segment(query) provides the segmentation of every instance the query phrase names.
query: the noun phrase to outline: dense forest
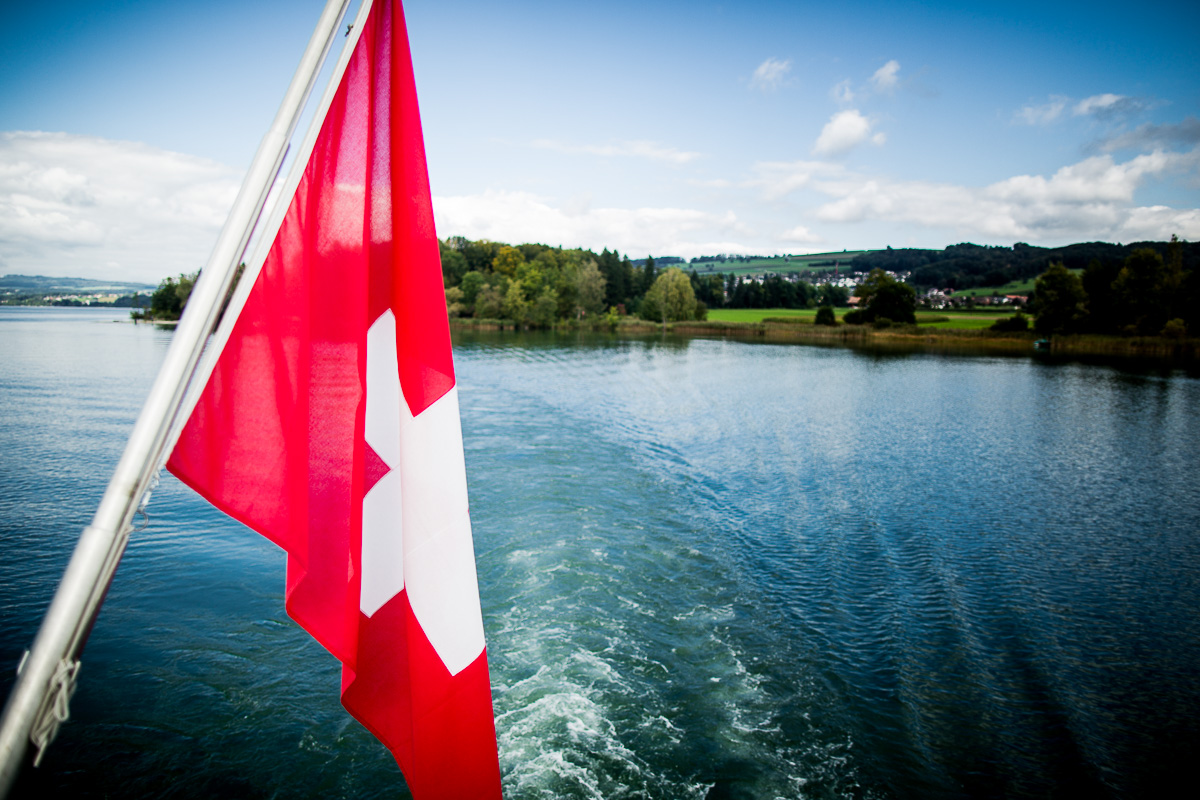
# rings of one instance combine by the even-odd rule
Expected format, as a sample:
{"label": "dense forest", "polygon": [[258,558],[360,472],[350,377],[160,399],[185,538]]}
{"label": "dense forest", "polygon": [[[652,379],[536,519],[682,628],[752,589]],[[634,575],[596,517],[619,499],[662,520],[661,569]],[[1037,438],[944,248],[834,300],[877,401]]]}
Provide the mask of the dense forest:
{"label": "dense forest", "polygon": [[1134,247],[1122,261],[1093,259],[1081,271],[1074,271],[1064,262],[1053,263],[1037,278],[1031,307],[1036,319],[1036,328],[1043,333],[1088,333],[1182,337],[1200,329],[1200,267],[1195,256],[1197,247],[1173,238],[1171,242],[1158,246],[1156,242]]}
{"label": "dense forest", "polygon": [[[1046,248],[1020,243],[1011,246],[983,246],[966,243],[949,246],[943,250],[891,249],[864,252],[853,261],[853,269],[865,272],[877,267],[893,273],[909,272],[908,282],[919,290],[933,288],[961,290],[982,287],[998,287],[1013,281],[1030,280],[1043,273],[1054,263],[1061,263],[1069,270],[1084,270],[1094,262],[1106,269],[1120,269],[1131,254],[1138,249],[1152,249],[1166,259],[1168,246],[1167,242],[1140,242],[1127,245],[1091,242],[1056,248]],[[1181,243],[1182,270],[1195,272],[1200,265],[1200,243]]]}
{"label": "dense forest", "polygon": [[[845,322],[912,322],[918,286],[960,289],[1036,278],[1029,307],[1039,333],[1089,333],[1183,337],[1200,327],[1200,245],[1173,240],[1125,245],[1090,243],[1043,249],[1022,244],[1009,248],[959,244],[941,251],[905,249],[863,252],[854,259],[859,309],[846,313]],[[448,315],[507,322],[534,327],[550,327],[566,321],[603,318],[613,323],[623,314],[657,322],[703,319],[711,308],[826,308],[848,304],[850,289],[827,283],[814,284],[802,279],[812,273],[769,273],[753,276],[709,272],[701,275],[678,258],[632,260],[606,248],[599,254],[588,250],[451,237],[439,243]],[[178,319],[196,274],[165,279],[152,296],[146,318]],[[1024,329],[1025,319],[1018,314],[1014,329]],[[905,283],[896,278],[896,273],[908,274]]]}
{"label": "dense forest", "polygon": [[827,285],[817,286],[799,280],[799,275],[769,275],[760,281],[716,272],[700,276],[694,270],[682,271],[688,264],[677,258],[631,260],[605,248],[599,255],[590,250],[556,248],[540,244],[509,245],[491,241],[450,237],[441,243],[442,268],[450,316],[509,320],[532,326],[550,326],[561,320],[579,319],[604,313],[614,316],[632,314],[651,320],[703,319],[710,308],[802,308],[825,304],[846,305],[849,293],[846,289]]}
{"label": "dense forest", "polygon": [[[1132,244],[1082,243],[1056,249],[1019,244],[1010,248],[959,244],[940,251],[907,249],[864,252],[853,260],[853,270],[864,277],[857,292],[910,308],[916,297],[912,287],[962,289],[1036,279],[1032,308],[1039,331],[1182,336],[1200,326],[1200,245],[1174,239]],[[566,250],[538,244],[509,245],[454,236],[440,243],[449,314],[484,319],[505,319],[539,327],[598,314],[636,314],[649,320],[703,319],[710,308],[792,308],[846,305],[849,290],[826,283],[815,285],[801,279],[801,273],[767,274],[756,279],[732,274],[683,272],[686,263],[674,258],[665,270],[652,257],[635,262],[614,251]],[[884,275],[908,273],[907,287],[894,281],[874,286]],[[894,321],[909,319],[911,312],[897,309],[878,313]],[[873,301],[863,310],[868,318],[872,313]]]}

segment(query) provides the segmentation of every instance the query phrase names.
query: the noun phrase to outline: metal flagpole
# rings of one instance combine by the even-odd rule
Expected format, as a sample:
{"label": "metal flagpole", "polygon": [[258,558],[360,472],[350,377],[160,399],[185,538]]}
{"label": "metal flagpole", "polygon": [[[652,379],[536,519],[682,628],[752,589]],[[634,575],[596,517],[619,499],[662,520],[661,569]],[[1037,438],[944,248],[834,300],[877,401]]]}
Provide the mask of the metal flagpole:
{"label": "metal flagpole", "polygon": [[128,541],[131,519],[159,468],[188,383],[193,374],[239,263],[281,166],[293,133],[350,0],[328,0],[269,132],[265,134],[215,246],[195,285],[164,361],[91,524],[84,529],[30,651],[21,662],[17,679],[0,718],[0,798],[7,795],[20,770],[29,743],[35,744],[39,759],[67,715],[67,705],[74,688],[79,656]]}
{"label": "metal flagpole", "polygon": [[286,182],[276,184],[278,202],[273,205],[270,214],[257,227],[257,240],[250,257],[244,260],[245,269],[228,300],[223,317],[213,333],[196,368],[167,440],[167,448],[173,448],[192,413],[228,340],[271,249],[311,157],[315,144],[349,62],[353,56],[374,0],[364,0],[353,23],[347,31],[345,44],[310,123],[308,132],[296,153]]}

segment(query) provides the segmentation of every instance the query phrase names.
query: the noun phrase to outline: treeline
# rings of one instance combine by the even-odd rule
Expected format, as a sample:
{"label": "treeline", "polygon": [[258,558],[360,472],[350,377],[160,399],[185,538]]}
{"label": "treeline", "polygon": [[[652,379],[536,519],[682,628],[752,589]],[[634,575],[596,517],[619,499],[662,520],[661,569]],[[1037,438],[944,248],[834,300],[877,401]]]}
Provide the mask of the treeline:
{"label": "treeline", "polygon": [[62,296],[48,301],[44,293],[9,293],[0,298],[0,305],[21,306],[47,306],[110,308],[135,308],[146,303],[143,295],[133,294],[120,296],[111,301],[97,299],[90,295]]}
{"label": "treeline", "polygon": [[[541,244],[510,245],[492,241],[450,237],[440,243],[443,276],[450,316],[513,321],[525,325],[548,327],[564,320],[578,320],[604,313],[612,318],[627,314],[661,322],[665,308],[678,319],[704,319],[709,308],[797,308],[848,304],[848,289],[827,285],[817,287],[799,280],[798,274],[768,276],[760,282],[729,274],[716,273],[700,276],[693,270],[683,273],[681,259],[667,258],[667,269],[652,257],[633,261],[616,251],[556,248]],[[663,306],[658,297],[673,297],[672,290],[682,297]]]}
{"label": "treeline", "polygon": [[147,308],[131,312],[131,317],[136,320],[143,319],[147,320],[174,321],[179,319],[186,305],[199,274],[200,273],[180,274],[177,279],[169,277],[163,280],[151,297]]}
{"label": "treeline", "polygon": [[[662,270],[652,257],[635,262],[615,251],[558,248],[540,244],[511,245],[454,236],[439,242],[448,315],[505,321],[533,327],[550,327],[568,320],[605,318],[610,324],[626,314],[657,322],[704,319],[709,308],[810,308],[848,305],[849,290],[830,284],[814,285],[800,279],[799,273],[772,274],[758,280],[732,274],[686,272],[674,265]],[[1169,242],[1125,246],[1091,242],[1061,248],[952,246],[943,251],[891,250],[870,252],[856,258],[856,269],[875,264],[857,289],[861,307],[846,322],[911,322],[916,287],[936,268],[1005,261],[1002,270],[1021,269],[1020,275],[984,273],[986,280],[1037,278],[1030,307],[1039,333],[1087,333],[1182,337],[1200,327],[1200,246],[1173,238]],[[152,296],[144,317],[163,320],[179,319],[197,274],[164,279]],[[1065,255],[1029,276],[1023,273],[1051,254]],[[884,271],[911,272],[913,276],[903,285]],[[1081,266],[1079,259],[1090,253],[1093,257]]]}
{"label": "treeline", "polygon": [[144,291],[150,287],[140,283],[101,280],[71,277],[60,277],[36,275],[8,274],[0,276],[0,293],[55,294],[75,294],[79,295],[100,294],[132,294]]}
{"label": "treeline", "polygon": [[[1069,270],[1084,270],[1094,262],[1111,271],[1119,271],[1135,250],[1151,249],[1166,259],[1168,242],[1140,242],[1127,245],[1091,242],[1055,248],[1046,248],[1020,243],[1011,246],[982,246],[968,243],[952,245],[940,251],[916,249],[888,249],[863,253],[852,262],[855,270],[868,271],[877,267],[894,273],[909,272],[908,282],[920,289],[935,288],[961,290],[984,287],[997,287],[1013,281],[1030,280],[1043,273],[1054,263],[1061,263]],[[1181,243],[1182,270],[1195,272],[1200,265],[1200,243]]]}
{"label": "treeline", "polygon": [[824,306],[848,306],[850,289],[829,284],[817,285],[801,280],[798,273],[768,275],[760,281],[728,274],[720,273],[698,276],[692,271],[693,281],[698,287],[697,296],[713,308],[810,308]]}
{"label": "treeline", "polygon": [[1065,263],[1054,263],[1037,278],[1031,308],[1036,318],[1035,327],[1041,333],[1088,333],[1157,336],[1181,338],[1200,329],[1200,264],[1196,258],[1188,259],[1188,252],[1195,253],[1195,246],[1174,238],[1160,248],[1153,245],[1136,247],[1119,263],[1094,258],[1080,273],[1071,271]]}
{"label": "treeline", "polygon": [[441,258],[448,312],[451,317],[473,317],[479,319],[505,319],[523,324],[549,327],[559,320],[576,319],[598,314],[606,309],[622,307],[644,297],[657,278],[657,271],[652,260],[644,269],[635,268],[628,258],[606,249],[599,255],[589,250],[555,248],[539,244],[509,245],[488,240],[471,240],[456,236],[440,242]]}

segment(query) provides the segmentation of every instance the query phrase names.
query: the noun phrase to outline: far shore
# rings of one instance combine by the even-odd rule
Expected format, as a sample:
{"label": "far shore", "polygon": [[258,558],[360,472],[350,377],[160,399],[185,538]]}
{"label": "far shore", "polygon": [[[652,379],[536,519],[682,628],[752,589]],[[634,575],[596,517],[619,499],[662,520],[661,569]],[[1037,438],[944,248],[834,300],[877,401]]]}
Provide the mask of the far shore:
{"label": "far shore", "polygon": [[[633,337],[668,334],[676,336],[854,347],[896,351],[902,350],[956,353],[972,352],[1015,355],[1033,353],[1057,356],[1111,357],[1176,362],[1190,364],[1200,363],[1200,339],[1086,334],[1043,336],[1035,332],[997,332],[986,328],[966,329],[935,327],[928,325],[894,325],[885,328],[839,323],[835,326],[814,325],[809,315],[791,318],[771,317],[758,321],[685,321],[662,324],[631,317],[620,317],[614,323],[605,318],[558,324],[552,329],[560,332],[583,331]],[[511,320],[450,318],[451,330],[515,331],[524,328]],[[130,322],[175,327],[179,320],[134,320]]]}
{"label": "far shore", "polygon": [[[624,317],[614,325],[602,320],[556,327],[560,331],[591,331],[635,337],[657,334],[710,338],[722,338],[779,343],[797,343],[936,352],[970,352],[1004,354],[1040,353],[1055,356],[1096,356],[1175,361],[1189,363],[1200,362],[1200,338],[1170,339],[1162,337],[1128,337],[1080,334],[1044,337],[1034,332],[997,332],[986,329],[941,329],[918,325],[895,325],[880,329],[867,325],[820,326],[804,321],[775,322],[687,321],[662,324]],[[512,321],[451,318],[451,330],[518,330],[519,326]],[[1042,348],[1034,347],[1038,341],[1046,342]]]}

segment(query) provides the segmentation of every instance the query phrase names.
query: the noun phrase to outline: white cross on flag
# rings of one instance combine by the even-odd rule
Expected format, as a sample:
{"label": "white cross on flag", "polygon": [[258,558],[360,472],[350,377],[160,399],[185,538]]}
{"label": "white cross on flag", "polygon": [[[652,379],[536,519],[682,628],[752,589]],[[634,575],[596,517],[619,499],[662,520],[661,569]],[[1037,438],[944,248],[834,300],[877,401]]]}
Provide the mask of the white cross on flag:
{"label": "white cross on flag", "polygon": [[219,508],[272,540],[287,552],[286,610],[343,664],[342,704],[392,751],[417,799],[501,796],[488,670],[471,535],[457,397],[440,264],[410,55],[400,2],[379,0],[366,21],[274,243],[209,380],[168,463],[169,470]]}

